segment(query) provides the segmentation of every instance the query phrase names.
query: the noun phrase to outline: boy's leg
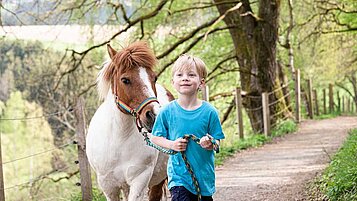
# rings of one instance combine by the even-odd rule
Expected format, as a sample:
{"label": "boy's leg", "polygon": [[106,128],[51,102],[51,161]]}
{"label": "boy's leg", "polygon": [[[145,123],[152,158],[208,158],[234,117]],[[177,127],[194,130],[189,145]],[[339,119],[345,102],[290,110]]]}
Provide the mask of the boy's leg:
{"label": "boy's leg", "polygon": [[182,186],[175,186],[170,189],[171,197],[171,201],[194,201],[192,200],[197,201],[197,198],[194,200],[195,195],[193,194],[184,187]]}
{"label": "boy's leg", "polygon": [[213,200],[212,196],[202,196],[202,201],[213,201]]}

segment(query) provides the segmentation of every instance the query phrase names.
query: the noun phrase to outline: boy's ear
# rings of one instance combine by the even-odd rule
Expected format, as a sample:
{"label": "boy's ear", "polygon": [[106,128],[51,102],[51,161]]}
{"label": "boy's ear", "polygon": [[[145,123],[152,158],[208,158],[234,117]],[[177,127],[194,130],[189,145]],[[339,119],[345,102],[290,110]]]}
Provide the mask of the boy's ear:
{"label": "boy's ear", "polygon": [[202,78],[199,85],[199,90],[203,90],[201,89],[204,88],[206,86],[205,81],[205,80],[206,79]]}
{"label": "boy's ear", "polygon": [[201,80],[201,85],[205,85],[205,79],[203,77]]}

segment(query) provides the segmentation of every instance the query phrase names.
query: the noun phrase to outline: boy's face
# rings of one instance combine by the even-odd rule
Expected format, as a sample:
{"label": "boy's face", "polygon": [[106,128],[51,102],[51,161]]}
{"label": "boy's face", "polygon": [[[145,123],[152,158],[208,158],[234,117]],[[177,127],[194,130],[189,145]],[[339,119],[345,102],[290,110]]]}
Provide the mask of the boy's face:
{"label": "boy's face", "polygon": [[174,87],[179,94],[184,95],[194,95],[198,90],[201,85],[204,84],[204,79],[200,78],[196,69],[197,68],[193,68],[189,69],[185,69],[176,71],[173,76],[172,82]]}

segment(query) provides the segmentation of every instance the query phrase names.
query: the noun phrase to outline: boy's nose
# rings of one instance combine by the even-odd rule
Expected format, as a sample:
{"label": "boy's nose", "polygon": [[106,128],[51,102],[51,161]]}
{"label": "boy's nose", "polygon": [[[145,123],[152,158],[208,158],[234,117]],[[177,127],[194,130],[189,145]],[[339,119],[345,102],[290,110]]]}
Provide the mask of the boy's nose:
{"label": "boy's nose", "polygon": [[187,75],[185,75],[183,76],[182,77],[183,82],[184,80],[188,80],[188,76]]}

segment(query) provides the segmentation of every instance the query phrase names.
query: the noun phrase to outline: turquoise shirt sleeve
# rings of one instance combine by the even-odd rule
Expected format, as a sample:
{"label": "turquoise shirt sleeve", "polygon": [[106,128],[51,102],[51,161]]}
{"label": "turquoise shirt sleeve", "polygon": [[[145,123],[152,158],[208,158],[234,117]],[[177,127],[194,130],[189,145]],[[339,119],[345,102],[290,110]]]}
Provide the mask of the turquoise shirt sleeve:
{"label": "turquoise shirt sleeve", "polygon": [[213,109],[211,113],[208,128],[209,132],[208,133],[214,138],[218,140],[223,139],[225,138],[220,121],[218,112],[212,105]]}
{"label": "turquoise shirt sleeve", "polygon": [[167,138],[168,136],[168,128],[167,119],[165,113],[165,109],[162,109],[159,113],[157,117],[156,118],[153,128],[152,135],[156,136],[161,137]]}

